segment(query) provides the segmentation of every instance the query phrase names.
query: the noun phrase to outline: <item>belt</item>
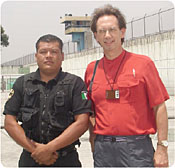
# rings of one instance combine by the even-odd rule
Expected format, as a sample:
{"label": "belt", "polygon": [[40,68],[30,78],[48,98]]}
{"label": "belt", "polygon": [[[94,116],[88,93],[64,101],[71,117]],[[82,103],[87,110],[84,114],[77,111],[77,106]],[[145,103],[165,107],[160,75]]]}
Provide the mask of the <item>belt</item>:
{"label": "belt", "polygon": [[[76,151],[76,149],[74,145],[73,145],[71,146],[70,146],[66,148],[61,149],[56,151],[57,152],[59,157],[63,157],[67,155],[67,154],[73,152],[71,151]],[[23,148],[23,152],[27,153],[27,154],[31,155],[31,153],[24,149]]]}
{"label": "belt", "polygon": [[149,137],[149,135],[138,135],[124,136],[115,136],[101,135],[97,134],[96,136],[96,140],[99,141],[114,142],[119,142],[128,141],[132,141],[144,139]]}
{"label": "belt", "polygon": [[64,148],[60,150],[55,151],[57,152],[59,157],[61,156],[62,157],[66,156],[67,154],[75,150],[76,150],[75,146],[71,146],[68,148],[64,149]]}

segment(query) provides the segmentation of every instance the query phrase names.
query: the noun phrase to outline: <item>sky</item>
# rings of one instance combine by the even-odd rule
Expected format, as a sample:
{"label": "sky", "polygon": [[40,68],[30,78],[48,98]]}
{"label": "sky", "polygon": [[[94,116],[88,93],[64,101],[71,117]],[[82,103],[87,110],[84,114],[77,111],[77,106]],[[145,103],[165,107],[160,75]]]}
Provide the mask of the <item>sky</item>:
{"label": "sky", "polygon": [[5,1],[1,2],[1,18],[0,22],[9,38],[9,47],[1,47],[1,63],[2,63],[22,57],[35,52],[35,44],[39,37],[45,34],[53,34],[59,37],[65,42],[71,41],[71,35],[65,35],[65,25],[60,23],[60,17],[64,17],[66,13],[67,14],[71,14],[74,16],[84,16],[85,14],[91,15],[95,8],[101,7],[105,4],[110,4],[120,9],[125,16],[127,22],[131,21],[133,18],[137,18],[144,17],[145,14],[150,14],[158,12],[160,8],[165,9],[174,7],[173,1],[162,1],[158,0],[152,1],[148,0],[144,1],[143,0],[135,1],[128,0],[128,1],[123,0],[121,1],[116,0],[96,1],[92,0],[80,1],[67,0],[61,1],[60,0],[54,1],[16,1],[12,0],[10,1]]}

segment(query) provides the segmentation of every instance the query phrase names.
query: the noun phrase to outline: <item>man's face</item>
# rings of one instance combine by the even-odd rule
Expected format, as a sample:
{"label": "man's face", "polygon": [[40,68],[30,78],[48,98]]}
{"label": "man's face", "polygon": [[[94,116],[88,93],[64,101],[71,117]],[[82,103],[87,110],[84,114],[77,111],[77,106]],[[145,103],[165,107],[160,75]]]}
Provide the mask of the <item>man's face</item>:
{"label": "man's face", "polygon": [[38,46],[38,50],[36,54],[35,55],[37,63],[41,72],[44,73],[53,73],[58,72],[61,66],[62,62],[64,59],[64,55],[59,47],[59,43],[57,42],[40,42]]}
{"label": "man's face", "polygon": [[120,47],[122,47],[121,40],[123,37],[124,39],[125,32],[125,28],[119,29],[118,20],[114,15],[103,15],[105,16],[101,16],[97,21],[97,25],[96,23],[97,28],[97,32],[95,33],[94,34],[97,41],[98,42],[99,42],[102,47],[103,47],[104,51],[110,51],[118,49]]}

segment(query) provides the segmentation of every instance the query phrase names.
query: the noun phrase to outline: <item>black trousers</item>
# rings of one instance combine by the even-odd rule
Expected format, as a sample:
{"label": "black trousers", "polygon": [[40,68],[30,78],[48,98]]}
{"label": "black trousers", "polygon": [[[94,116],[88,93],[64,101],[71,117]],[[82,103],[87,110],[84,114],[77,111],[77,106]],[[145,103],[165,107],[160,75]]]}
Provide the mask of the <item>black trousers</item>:
{"label": "black trousers", "polygon": [[154,155],[154,149],[153,147],[151,138],[147,135],[131,136],[111,136],[97,135],[95,141],[95,150],[93,154],[94,162],[94,167],[154,167],[153,157]]}
{"label": "black trousers", "polygon": [[67,155],[65,156],[60,156],[55,163],[49,166],[45,165],[40,165],[34,161],[32,157],[31,158],[31,153],[30,153],[25,150],[24,149],[20,157],[20,159],[18,165],[20,167],[81,167],[81,163],[79,159],[78,152],[75,150],[70,151],[72,152],[67,153]]}

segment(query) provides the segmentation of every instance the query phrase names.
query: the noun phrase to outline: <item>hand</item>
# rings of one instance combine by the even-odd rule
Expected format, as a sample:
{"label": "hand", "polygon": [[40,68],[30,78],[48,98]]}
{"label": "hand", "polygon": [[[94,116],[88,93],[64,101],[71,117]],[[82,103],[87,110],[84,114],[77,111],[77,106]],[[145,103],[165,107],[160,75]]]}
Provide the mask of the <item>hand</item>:
{"label": "hand", "polygon": [[51,151],[48,146],[47,144],[41,144],[34,142],[32,142],[36,147],[34,151],[32,152],[31,156],[37,163],[46,165],[50,165],[52,164],[57,160],[58,156],[57,152],[55,151]]}
{"label": "hand", "polygon": [[55,158],[58,158],[58,154],[55,152],[54,152],[51,159],[49,160],[40,161],[38,160],[34,160],[40,165],[47,165],[47,166],[51,165],[55,163],[57,159]]}
{"label": "hand", "polygon": [[168,167],[169,166],[168,161],[168,157],[167,148],[163,146],[159,145],[158,144],[157,149],[154,154],[154,166],[157,167]]}
{"label": "hand", "polygon": [[91,152],[94,152],[94,141],[96,137],[96,134],[92,133],[91,132],[89,139],[91,146]]}

